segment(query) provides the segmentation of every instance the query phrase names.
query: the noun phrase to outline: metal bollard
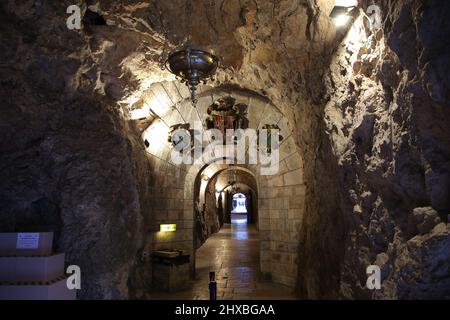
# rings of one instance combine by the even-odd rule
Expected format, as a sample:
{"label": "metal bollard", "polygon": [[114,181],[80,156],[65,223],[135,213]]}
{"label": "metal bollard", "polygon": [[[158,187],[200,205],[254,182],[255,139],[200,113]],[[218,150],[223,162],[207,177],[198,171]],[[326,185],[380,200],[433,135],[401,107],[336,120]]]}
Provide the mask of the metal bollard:
{"label": "metal bollard", "polygon": [[210,296],[210,300],[217,300],[217,284],[215,280],[215,272],[210,272],[209,276],[210,280],[209,286]]}

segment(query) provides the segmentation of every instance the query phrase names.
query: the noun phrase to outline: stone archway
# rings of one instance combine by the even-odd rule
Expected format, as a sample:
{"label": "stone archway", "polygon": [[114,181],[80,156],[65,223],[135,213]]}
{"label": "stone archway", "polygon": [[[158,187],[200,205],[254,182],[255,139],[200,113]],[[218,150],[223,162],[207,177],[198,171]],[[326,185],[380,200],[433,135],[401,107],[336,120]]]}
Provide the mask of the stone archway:
{"label": "stone archway", "polygon": [[[203,193],[205,192],[205,185],[210,185],[210,181],[214,181],[223,174],[230,170],[235,170],[249,177],[253,180],[248,188],[252,190],[257,194],[257,182],[256,177],[252,171],[242,166],[232,166],[222,163],[222,159],[217,161],[218,162],[203,166],[199,169],[196,167],[191,167],[190,171],[194,172],[198,170],[194,180],[192,180],[192,174],[188,174],[185,183],[185,197],[191,197],[184,200],[188,203],[192,203],[192,206],[186,205],[184,208],[184,216],[191,216],[193,221],[192,226],[193,226],[192,231],[193,237],[191,255],[192,257],[191,262],[193,275],[195,275],[196,250],[207,240],[205,239],[200,243],[197,236],[199,232],[198,228],[195,226],[198,226],[196,219],[196,200],[201,198],[201,206],[206,201],[206,197]],[[225,185],[220,187],[224,193],[229,186]],[[201,179],[206,175],[209,177],[207,182]],[[211,234],[207,234],[208,238]],[[243,184],[240,181],[239,184]],[[203,183],[203,189],[202,186],[202,181]]]}
{"label": "stone archway", "polygon": [[[254,173],[253,169],[243,167],[239,169],[247,172],[255,177],[258,193],[258,214],[257,223],[260,234],[260,267],[263,274],[275,282],[294,287],[296,282],[298,246],[298,234],[295,230],[301,226],[305,197],[305,186],[302,179],[301,168],[293,168],[290,161],[297,163],[301,157],[297,152],[282,159],[281,171],[278,175],[271,177],[262,176]],[[194,188],[196,179],[208,169],[211,176],[224,171],[235,169],[225,164],[215,163],[204,167],[192,166],[186,176],[184,197],[184,217],[190,217],[194,222]],[[191,253],[195,262],[195,245],[193,243]]]}

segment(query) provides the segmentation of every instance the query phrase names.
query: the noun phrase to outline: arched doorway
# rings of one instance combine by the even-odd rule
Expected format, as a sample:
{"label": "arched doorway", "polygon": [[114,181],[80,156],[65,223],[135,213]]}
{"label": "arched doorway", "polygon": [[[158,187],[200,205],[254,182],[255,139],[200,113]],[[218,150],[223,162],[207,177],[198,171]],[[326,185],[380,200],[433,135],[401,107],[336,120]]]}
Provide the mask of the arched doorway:
{"label": "arched doorway", "polygon": [[235,166],[224,165],[202,169],[197,176],[194,193],[195,213],[197,217],[195,225],[196,250],[195,255],[195,279],[199,286],[205,288],[204,283],[208,281],[209,272],[215,272],[217,281],[220,288],[219,293],[223,298],[235,291],[239,293],[244,285],[253,288],[260,277],[260,255],[259,234],[257,228],[257,183],[255,178],[247,168]]}
{"label": "arched doorway", "polygon": [[195,179],[193,192],[194,216],[194,250],[193,254],[195,258],[195,250],[199,248],[206,240],[210,236],[219,231],[224,224],[232,224],[231,217],[233,209],[233,197],[237,194],[241,194],[241,199],[246,199],[242,203],[246,209],[239,209],[246,212],[246,224],[254,224],[256,229],[258,229],[258,214],[257,183],[256,178],[250,170],[242,166],[214,163],[216,164],[207,165],[200,169]]}

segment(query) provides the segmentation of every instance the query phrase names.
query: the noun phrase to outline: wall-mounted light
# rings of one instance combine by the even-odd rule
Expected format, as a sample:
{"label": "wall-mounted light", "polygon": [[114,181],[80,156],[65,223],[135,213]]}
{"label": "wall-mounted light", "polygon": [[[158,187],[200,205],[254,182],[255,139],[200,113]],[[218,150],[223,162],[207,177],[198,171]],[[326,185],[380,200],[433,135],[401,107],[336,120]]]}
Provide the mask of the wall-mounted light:
{"label": "wall-mounted light", "polygon": [[357,6],[334,6],[330,14],[330,18],[332,18],[336,26],[337,27],[341,27],[347,24],[353,17],[356,11]]}
{"label": "wall-mounted light", "polygon": [[175,232],[176,230],[176,224],[160,224],[160,232]]}

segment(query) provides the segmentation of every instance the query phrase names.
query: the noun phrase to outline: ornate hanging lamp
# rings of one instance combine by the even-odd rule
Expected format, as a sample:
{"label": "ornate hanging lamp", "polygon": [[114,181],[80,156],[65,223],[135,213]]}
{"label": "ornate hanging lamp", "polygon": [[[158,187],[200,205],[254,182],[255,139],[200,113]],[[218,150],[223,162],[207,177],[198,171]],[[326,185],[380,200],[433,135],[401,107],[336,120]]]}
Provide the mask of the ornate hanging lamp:
{"label": "ornate hanging lamp", "polygon": [[219,62],[219,58],[207,51],[199,49],[195,49],[191,47],[187,47],[187,48],[175,51],[169,54],[168,58],[165,62],[165,67],[173,74],[189,87],[191,95],[191,100],[195,107],[197,101],[196,92],[198,85],[202,83],[206,84],[208,79],[212,79],[218,67]]}

